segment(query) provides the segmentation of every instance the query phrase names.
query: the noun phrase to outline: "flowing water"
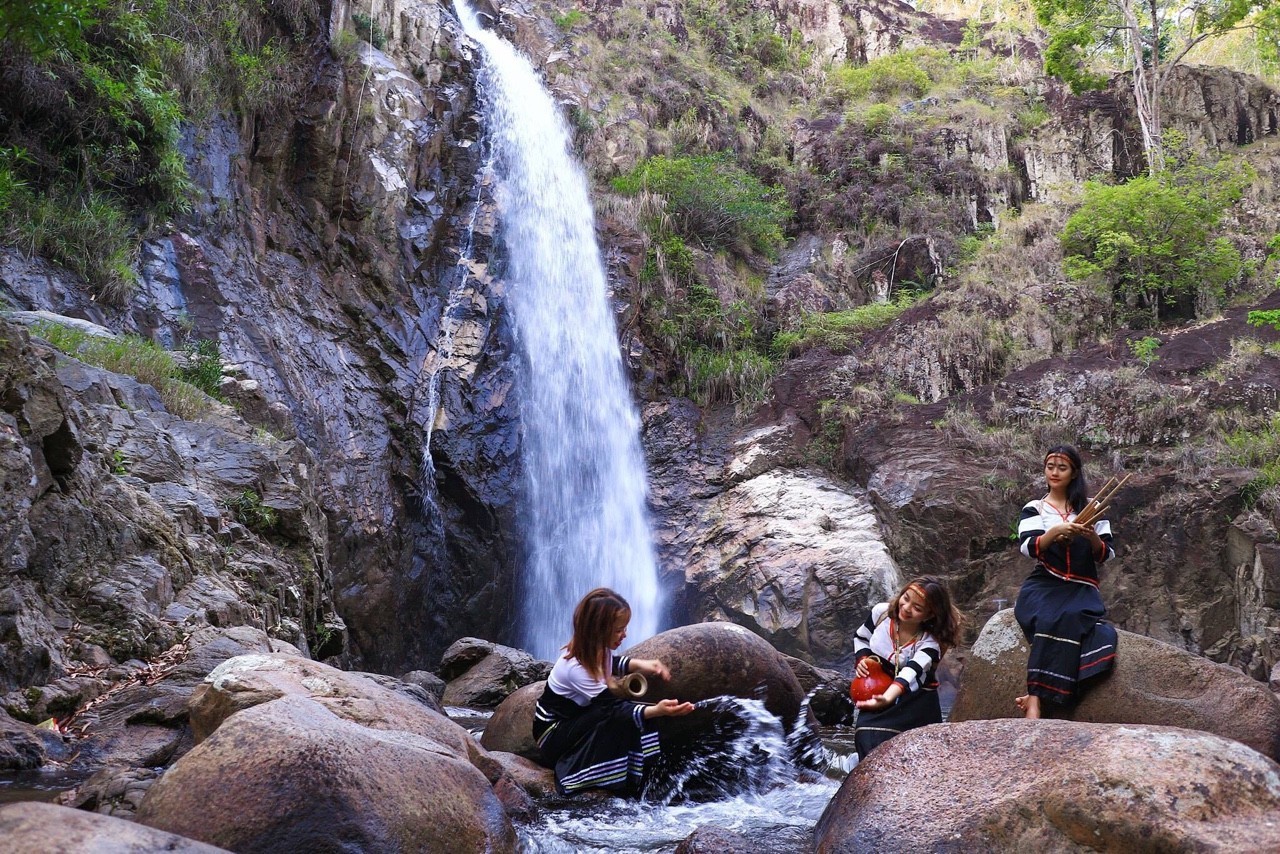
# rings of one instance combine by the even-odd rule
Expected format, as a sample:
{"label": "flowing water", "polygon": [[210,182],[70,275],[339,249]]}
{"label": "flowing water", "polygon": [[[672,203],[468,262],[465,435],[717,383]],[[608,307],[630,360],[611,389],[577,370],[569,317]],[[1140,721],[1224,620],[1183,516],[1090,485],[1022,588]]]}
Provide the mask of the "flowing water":
{"label": "flowing water", "polygon": [[530,63],[508,43],[484,28],[464,0],[455,3],[466,33],[479,44],[484,58],[478,84],[495,168],[496,191],[510,305],[524,374],[521,423],[528,513],[521,646],[540,658],[552,659],[570,635],[572,607],[591,588],[608,585],[624,595],[632,605],[631,637],[646,638],[657,632],[662,604],[645,504],[646,476],[639,440],[639,420],[626,383],[585,176],[570,152],[570,136],[564,119]]}
{"label": "flowing water", "polygon": [[666,750],[640,800],[611,798],[541,810],[537,820],[517,827],[522,851],[555,854],[586,852],[670,852],[697,828],[712,825],[743,835],[767,850],[781,854],[806,852],[812,849],[812,829],[847,771],[849,760],[838,748],[832,751],[814,739],[803,738],[803,729],[787,738],[780,721],[764,709],[762,701],[723,696],[698,705],[714,709],[718,722],[715,732],[696,744],[673,750],[669,763]]}

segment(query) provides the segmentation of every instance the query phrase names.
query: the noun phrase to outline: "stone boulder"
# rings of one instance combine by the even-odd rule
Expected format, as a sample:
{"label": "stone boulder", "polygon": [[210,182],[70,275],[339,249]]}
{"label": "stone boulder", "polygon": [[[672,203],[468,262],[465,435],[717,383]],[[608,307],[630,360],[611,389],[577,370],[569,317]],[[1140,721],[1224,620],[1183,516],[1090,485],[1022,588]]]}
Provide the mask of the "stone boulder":
{"label": "stone boulder", "polygon": [[3,848],[9,854],[43,854],[54,851],[64,854],[151,854],[158,851],[173,852],[177,854],[216,854],[224,849],[124,820],[56,805],[37,802],[18,802],[0,808],[0,839],[4,839]]}
{"label": "stone boulder", "polygon": [[[1081,702],[1066,717],[1081,722],[1143,724],[1183,727],[1235,739],[1270,757],[1280,756],[1280,701],[1266,686],[1229,667],[1144,636],[1121,631],[1115,671],[1086,690]],[[956,721],[1013,717],[1020,715],[1012,700],[1025,692],[1027,645],[1010,608],[991,617],[971,650],[949,720]],[[1051,704],[1044,705],[1047,714],[1057,716]]]}
{"label": "stone boulder", "polygon": [[[762,638],[736,624],[708,622],[676,628],[663,632],[632,647],[627,654],[637,658],[660,659],[671,671],[670,682],[650,679],[647,693],[641,699],[651,702],[670,697],[695,702],[725,695],[762,699],[767,710],[781,719],[785,728],[789,731],[796,723],[804,696],[800,683],[782,656]],[[674,723],[683,719],[673,718],[665,722]]]}
{"label": "stone boulder", "polygon": [[288,696],[238,712],[174,765],[148,792],[135,816],[140,823],[243,852],[364,850],[369,851],[515,851],[516,838],[509,819],[485,776],[453,748],[413,732],[377,729],[340,717],[319,701],[301,696]]}
{"label": "stone boulder", "polygon": [[1236,741],[1195,731],[1166,727],[1089,724],[1055,720],[999,720],[934,725],[905,732],[881,746],[855,767],[819,820],[814,835],[816,853],[898,850],[906,839],[914,851],[1221,851],[1280,851],[1280,765]]}
{"label": "stone boulder", "polygon": [[484,767],[487,775],[493,780],[496,773],[475,741],[465,729],[417,700],[384,686],[362,675],[345,672],[321,663],[293,656],[277,654],[256,654],[236,657],[225,662],[214,670],[191,698],[191,726],[198,742],[206,739],[229,720],[244,710],[288,696],[310,699],[345,720],[376,730],[408,732],[430,740]]}
{"label": "stone boulder", "polygon": [[507,752],[532,760],[538,760],[538,749],[532,734],[534,708],[545,688],[545,681],[540,681],[521,688],[509,695],[494,711],[481,737],[481,744],[486,750]]}
{"label": "stone boulder", "polygon": [[0,772],[34,769],[42,766],[51,755],[62,759],[68,752],[60,737],[53,732],[15,720],[0,710]]}
{"label": "stone boulder", "polygon": [[552,664],[534,658],[524,651],[476,638],[461,638],[450,646],[443,655],[439,672],[447,683],[441,703],[446,706],[471,707],[492,707],[497,705],[511,693],[520,687],[546,678]]}

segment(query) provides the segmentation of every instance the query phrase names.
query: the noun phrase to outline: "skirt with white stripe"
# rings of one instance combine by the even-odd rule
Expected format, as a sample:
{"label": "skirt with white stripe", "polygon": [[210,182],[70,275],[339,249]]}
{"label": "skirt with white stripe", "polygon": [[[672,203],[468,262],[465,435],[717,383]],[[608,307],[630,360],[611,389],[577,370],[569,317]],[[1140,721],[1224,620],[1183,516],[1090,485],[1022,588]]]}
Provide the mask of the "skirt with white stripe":
{"label": "skirt with white stripe", "polygon": [[877,746],[903,731],[942,722],[942,716],[936,681],[930,679],[931,686],[920,689],[900,699],[897,703],[879,711],[858,710],[855,726],[855,747],[860,761]]}
{"label": "skirt with white stripe", "polygon": [[538,741],[543,762],[554,768],[557,789],[561,794],[570,795],[589,788],[602,788],[622,794],[639,794],[643,784],[646,764],[656,758],[660,749],[658,732],[639,714],[637,705],[605,694],[597,698],[577,717],[555,723]]}
{"label": "skirt with white stripe", "polygon": [[1061,580],[1038,566],[1022,585],[1015,606],[1015,616],[1030,645],[1027,684],[1029,693],[1056,704],[1070,706],[1078,702],[1085,683],[1110,671],[1114,663],[1118,637],[1114,626],[1104,620],[1106,610],[1098,590],[1091,585]]}

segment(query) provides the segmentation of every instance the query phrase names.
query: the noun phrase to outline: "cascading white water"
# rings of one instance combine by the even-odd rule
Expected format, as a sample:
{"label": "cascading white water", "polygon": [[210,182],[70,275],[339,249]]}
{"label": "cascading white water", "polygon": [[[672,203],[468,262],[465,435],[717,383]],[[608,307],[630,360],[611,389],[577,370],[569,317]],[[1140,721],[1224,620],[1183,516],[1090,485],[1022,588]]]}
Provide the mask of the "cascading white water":
{"label": "cascading white water", "polygon": [[656,566],[645,506],[646,477],[638,436],[639,422],[625,379],[585,177],[570,152],[568,128],[530,63],[505,41],[485,29],[464,0],[455,1],[465,32],[479,44],[485,56],[479,82],[497,177],[496,195],[507,262],[504,277],[525,375],[522,405],[522,440],[528,503],[528,562],[522,599],[522,645],[533,654],[551,660],[570,636],[573,605],[591,588],[607,585],[622,594],[632,604],[631,638],[640,640],[656,632],[661,605]]}

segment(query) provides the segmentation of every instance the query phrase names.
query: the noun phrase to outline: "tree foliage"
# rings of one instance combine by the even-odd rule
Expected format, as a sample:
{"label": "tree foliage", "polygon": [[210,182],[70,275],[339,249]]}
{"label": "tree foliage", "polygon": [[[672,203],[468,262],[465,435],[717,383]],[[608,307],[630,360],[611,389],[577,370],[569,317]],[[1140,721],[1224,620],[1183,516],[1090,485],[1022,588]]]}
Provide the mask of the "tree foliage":
{"label": "tree foliage", "polygon": [[61,46],[78,43],[84,30],[95,23],[96,16],[109,0],[0,0],[0,43],[8,43],[25,49],[35,56],[41,56]]}
{"label": "tree foliage", "polygon": [[1174,68],[1200,43],[1241,27],[1252,27],[1264,37],[1264,42],[1274,46],[1280,21],[1274,0],[1084,0],[1033,0],[1038,19],[1050,35],[1044,54],[1046,72],[1065,81],[1077,92],[1105,85],[1110,77],[1097,71],[1093,62],[1101,53],[1120,60],[1131,76],[1137,114],[1149,170],[1153,175],[1165,168],[1161,103],[1163,91]]}
{"label": "tree foliage", "polygon": [[1155,323],[1163,313],[1199,294],[1218,296],[1243,270],[1243,259],[1230,241],[1214,234],[1224,211],[1238,200],[1253,175],[1225,162],[1212,167],[1186,164],[1156,176],[1140,176],[1118,186],[1088,181],[1083,205],[1067,222],[1062,237],[1065,272],[1073,279],[1098,279],[1106,283],[1119,303],[1148,310]]}

